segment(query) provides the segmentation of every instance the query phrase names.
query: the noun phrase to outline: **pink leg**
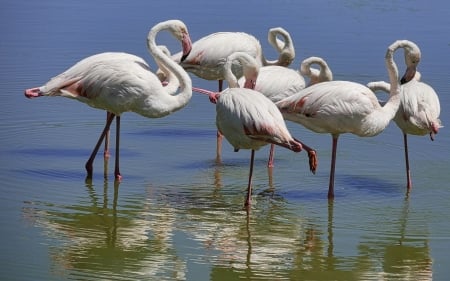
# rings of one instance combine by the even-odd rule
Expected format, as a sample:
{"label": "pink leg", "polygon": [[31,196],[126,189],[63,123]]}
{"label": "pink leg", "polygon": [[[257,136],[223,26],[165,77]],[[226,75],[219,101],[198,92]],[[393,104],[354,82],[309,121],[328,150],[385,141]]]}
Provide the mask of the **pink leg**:
{"label": "pink leg", "polygon": [[85,167],[87,171],[87,178],[92,178],[93,168],[93,163],[96,155],[105,136],[109,130],[111,124],[114,119],[115,115],[114,114],[110,114],[107,120],[104,128],[98,140],[96,145],[89,158],[85,165]]}
{"label": "pink leg", "polygon": [[248,210],[251,204],[252,186],[252,182],[253,166],[254,162],[255,150],[251,150],[250,170],[249,173],[248,187],[246,199],[244,206],[245,206]]}
{"label": "pink leg", "polygon": [[273,189],[273,168],[269,167],[268,168],[268,172],[269,184],[269,188],[272,189]]}
{"label": "pink leg", "polygon": [[116,146],[115,165],[115,173],[114,171],[115,178],[117,181],[121,181],[122,177],[119,170],[119,165],[120,139],[120,116],[116,116]]}
{"label": "pink leg", "polygon": [[409,192],[412,187],[412,182],[410,172],[409,159],[408,152],[407,135],[408,134],[403,134],[404,144],[405,161],[406,165],[407,186],[407,192]]}
{"label": "pink leg", "polygon": [[[109,128],[105,136],[104,151],[104,158],[108,159],[110,156],[109,148],[110,140],[110,131]],[[107,121],[112,113],[108,112],[107,112],[107,116],[106,119]]]}
{"label": "pink leg", "polygon": [[216,156],[216,162],[219,163],[221,162],[221,156],[222,144],[223,136],[217,129],[217,139]]}
{"label": "pink leg", "polygon": [[273,168],[274,166],[274,153],[275,145],[273,144],[271,144],[270,147],[269,157],[267,166],[270,168]]}
{"label": "pink leg", "polygon": [[333,199],[334,197],[334,183],[335,171],[336,155],[338,139],[339,135],[333,135],[332,152],[331,165],[329,182],[328,199]]}
{"label": "pink leg", "polygon": [[298,142],[302,145],[302,146],[308,153],[309,162],[310,170],[314,175],[315,173],[318,165],[317,152],[312,148],[306,145],[306,144],[295,138],[293,139]]}

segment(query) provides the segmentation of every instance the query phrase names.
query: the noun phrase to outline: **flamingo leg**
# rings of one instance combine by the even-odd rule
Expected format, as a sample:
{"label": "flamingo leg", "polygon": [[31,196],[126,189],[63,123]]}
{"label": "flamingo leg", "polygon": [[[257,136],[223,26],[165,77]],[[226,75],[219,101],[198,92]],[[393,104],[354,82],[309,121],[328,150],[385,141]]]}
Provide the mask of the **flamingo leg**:
{"label": "flamingo leg", "polygon": [[93,163],[96,155],[103,141],[103,140],[108,132],[111,124],[114,119],[115,115],[111,113],[108,117],[104,128],[92,152],[88,160],[85,165],[85,167],[87,171],[87,178],[90,179],[92,178],[93,168]]}
{"label": "flamingo leg", "polygon": [[120,173],[119,166],[120,139],[120,116],[116,116],[116,145],[115,164],[115,173],[114,171],[115,178],[117,181],[121,181],[122,177]]}
{"label": "flamingo leg", "polygon": [[[104,158],[107,159],[110,157],[109,147],[110,139],[110,133],[109,128],[107,132],[106,131],[104,146]],[[107,112],[106,120],[108,120],[109,116],[113,113]]]}
{"label": "flamingo leg", "polygon": [[217,138],[216,147],[216,163],[220,163],[221,161],[221,153],[222,147],[223,135],[219,132],[221,131],[217,130],[217,135],[216,133]]}
{"label": "flamingo leg", "polygon": [[[216,145],[216,163],[220,163],[221,161],[221,154],[222,148],[223,136],[218,130],[216,136],[217,136]],[[222,92],[223,86],[223,80],[218,80],[218,85],[219,93]]]}
{"label": "flamingo leg", "polygon": [[249,175],[248,186],[246,200],[244,205],[247,209],[249,208],[251,204],[252,186],[252,182],[253,166],[254,162],[255,150],[252,149],[251,152],[250,168]]}
{"label": "flamingo leg", "polygon": [[334,183],[335,173],[336,155],[338,139],[339,135],[333,135],[332,146],[332,151],[331,166],[330,173],[329,182],[328,199],[333,199],[334,197]]}
{"label": "flamingo leg", "polygon": [[273,168],[274,166],[273,161],[274,163],[274,153],[275,145],[273,144],[271,144],[270,147],[269,157],[267,166],[269,167],[267,168]]}
{"label": "flamingo leg", "polygon": [[407,134],[404,133],[403,135],[404,143],[404,147],[405,159],[406,167],[407,185],[407,192],[409,192],[412,187],[412,182],[410,173],[409,158],[408,153],[408,149]]}

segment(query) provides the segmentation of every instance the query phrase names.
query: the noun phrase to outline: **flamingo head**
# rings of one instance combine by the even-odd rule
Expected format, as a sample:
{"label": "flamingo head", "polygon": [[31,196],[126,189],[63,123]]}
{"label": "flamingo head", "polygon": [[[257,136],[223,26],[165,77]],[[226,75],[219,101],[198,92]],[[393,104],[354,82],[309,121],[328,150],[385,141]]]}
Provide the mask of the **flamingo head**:
{"label": "flamingo head", "polygon": [[405,46],[405,62],[407,66],[405,73],[401,79],[401,84],[404,84],[410,81],[415,78],[417,70],[417,67],[420,61],[421,57],[421,53],[419,48],[414,43],[410,42],[409,41],[409,45]]}
{"label": "flamingo head", "polygon": [[192,48],[192,42],[186,30],[186,33],[183,34],[182,41],[182,53],[181,62],[185,60],[186,58],[190,53]]}
{"label": "flamingo head", "polygon": [[189,35],[188,30],[186,26],[182,21],[178,20],[171,20],[164,22],[165,25],[172,35],[180,41],[181,41],[182,47],[182,54],[181,61],[183,61],[189,54],[192,48],[192,42]]}

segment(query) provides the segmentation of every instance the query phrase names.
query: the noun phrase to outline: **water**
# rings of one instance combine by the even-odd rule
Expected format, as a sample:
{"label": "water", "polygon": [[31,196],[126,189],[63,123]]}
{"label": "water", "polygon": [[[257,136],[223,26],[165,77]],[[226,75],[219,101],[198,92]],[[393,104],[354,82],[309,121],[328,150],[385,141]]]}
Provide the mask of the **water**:
{"label": "water", "polygon": [[[444,127],[432,143],[428,137],[410,137],[410,157],[414,185],[411,195],[405,198],[405,178],[401,132],[392,124],[377,137],[363,139],[350,135],[343,135],[339,144],[335,201],[329,203],[326,198],[331,147],[331,137],[312,133],[295,124],[288,124],[292,133],[319,151],[319,169],[316,175],[309,174],[305,155],[277,148],[273,175],[269,175],[266,166],[268,147],[258,152],[254,177],[254,205],[249,217],[242,209],[247,179],[249,151],[234,153],[228,144],[224,144],[222,165],[214,164],[215,148],[214,108],[204,96],[195,95],[185,109],[163,119],[147,119],[132,113],[124,114],[122,120],[121,171],[124,177],[120,185],[113,181],[113,154],[106,166],[100,154],[95,163],[93,181],[85,182],[84,164],[103,126],[105,113],[78,102],[62,98],[24,99],[23,90],[41,84],[82,58],[103,51],[123,51],[139,55],[155,65],[145,49],[145,37],[150,27],[166,19],[179,18],[187,24],[193,40],[215,31],[246,31],[260,38],[268,58],[276,56],[266,41],[267,29],[280,25],[291,33],[298,54],[292,67],[297,68],[301,60],[312,55],[325,57],[336,78],[364,83],[387,78],[383,58],[386,47],[396,39],[411,39],[422,49],[421,71],[423,80],[432,85],[440,96],[444,126],[449,124],[449,88],[448,81],[450,8],[445,1],[431,4],[421,1],[278,1],[217,2],[205,1],[134,1],[130,2],[98,1],[83,3],[76,1],[7,1],[1,5],[0,84],[3,95],[0,114],[1,193],[0,198],[0,275],[3,280],[232,280],[445,280],[450,273],[448,210],[450,199],[449,151],[450,133]],[[180,47],[169,36],[161,35],[159,40],[173,51]],[[192,77],[194,85],[216,90],[217,84]],[[397,55],[400,71],[404,71],[402,55]]]}

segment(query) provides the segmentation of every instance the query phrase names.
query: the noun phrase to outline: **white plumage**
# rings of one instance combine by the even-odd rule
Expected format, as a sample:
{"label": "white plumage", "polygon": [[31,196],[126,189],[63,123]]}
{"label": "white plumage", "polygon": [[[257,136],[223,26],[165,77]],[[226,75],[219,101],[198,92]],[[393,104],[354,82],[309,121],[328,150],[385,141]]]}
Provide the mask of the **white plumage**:
{"label": "white plumage", "polygon": [[[440,104],[438,96],[432,87],[425,83],[420,81],[421,74],[417,71],[413,79],[402,86],[403,90],[401,96],[401,100],[399,108],[393,120],[403,133],[407,186],[408,192],[412,187],[412,182],[409,162],[407,134],[423,136],[429,134],[432,141],[442,126],[439,118],[440,114]],[[411,78],[410,69],[417,67],[420,60],[412,52],[405,52],[405,60],[407,67],[405,77],[408,73]],[[381,90],[389,92],[391,85],[383,81],[369,82],[368,87],[374,91]]]}
{"label": "white plumage", "polygon": [[277,103],[285,119],[302,124],[306,128],[318,133],[328,133],[332,135],[333,143],[328,198],[334,198],[334,178],[337,143],[339,135],[345,133],[351,133],[363,137],[375,136],[383,131],[395,115],[400,104],[400,95],[401,89],[398,81],[398,70],[393,58],[394,51],[400,48],[404,48],[420,57],[420,50],[413,42],[405,40],[398,40],[389,46],[385,57],[386,65],[389,75],[391,85],[390,90],[390,98],[382,108],[373,92],[365,86],[357,83],[346,81],[332,81],[315,84],[302,90],[296,94]]}
{"label": "white plumage", "polygon": [[110,52],[94,55],[82,60],[44,85],[40,87],[25,90],[26,97],[31,98],[42,96],[61,96],[71,98],[108,112],[106,125],[86,165],[88,178],[92,178],[92,164],[99,147],[109,130],[110,125],[115,117],[117,122],[116,141],[116,164],[115,173],[116,179],[121,179],[119,168],[119,153],[120,115],[125,112],[131,111],[150,118],[157,118],[165,116],[184,107],[189,101],[192,95],[192,84],[189,75],[155,44],[156,34],[162,30],[167,30],[182,43],[184,56],[189,53],[192,44],[186,26],[180,20],[169,20],[156,25],[150,30],[147,40],[149,51],[158,63],[165,66],[165,69],[175,75],[180,84],[180,92],[174,96],[174,87],[164,87],[156,75],[150,71],[148,64],[141,58],[131,54]]}

